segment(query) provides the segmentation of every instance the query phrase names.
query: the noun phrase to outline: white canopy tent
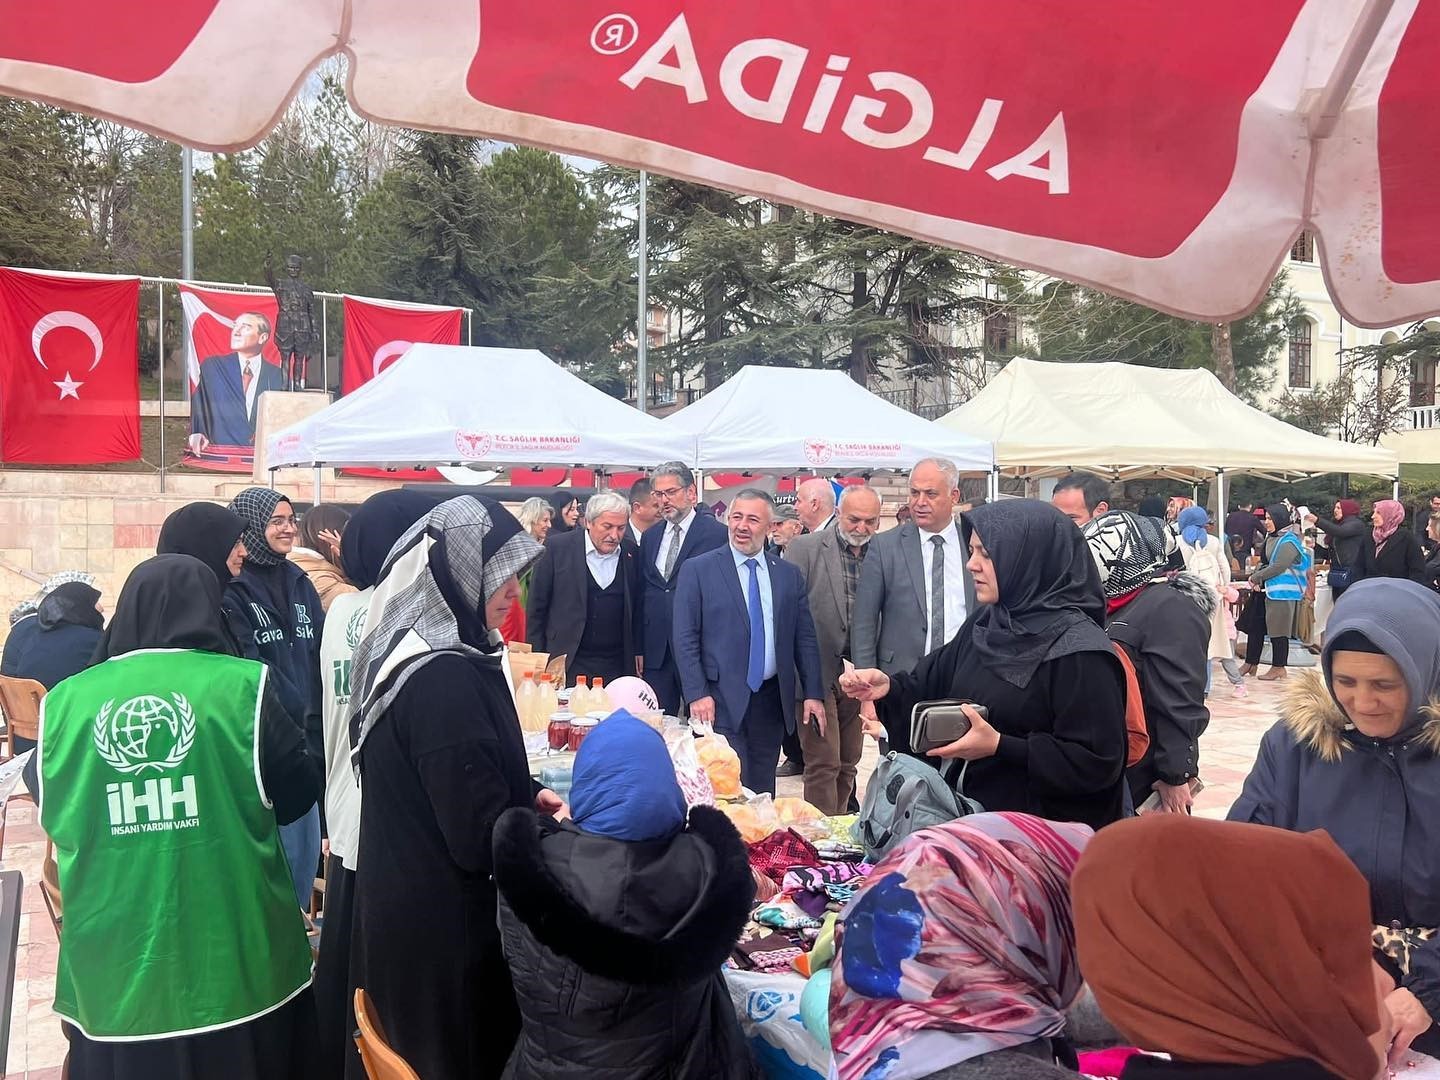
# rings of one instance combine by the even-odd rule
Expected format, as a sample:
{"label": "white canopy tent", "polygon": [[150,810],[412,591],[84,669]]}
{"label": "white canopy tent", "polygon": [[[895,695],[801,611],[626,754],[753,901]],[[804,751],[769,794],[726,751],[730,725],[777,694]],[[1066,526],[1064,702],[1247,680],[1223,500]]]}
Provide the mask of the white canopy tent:
{"label": "white canopy tent", "polygon": [[693,440],[587,384],[538,351],[427,344],[416,344],[380,376],[304,421],[276,433],[266,443],[269,469],[299,466],[351,466],[380,467],[512,465],[537,466],[633,467],[692,456]]}
{"label": "white canopy tent", "polygon": [[1164,477],[1192,482],[1215,477],[1217,505],[1223,507],[1226,474],[1246,473],[1283,481],[1326,473],[1351,472],[1399,478],[1399,455],[1383,447],[1344,443],[1299,429],[1250,406],[1224,388],[1211,372],[1201,369],[1168,370],[1121,363],[1092,364],[1047,362],[1015,358],[972,399],[938,420],[938,424],[994,441],[997,472],[1035,479],[1085,469],[1117,480]]}
{"label": "white canopy tent", "polygon": [[958,430],[948,430],[886,402],[838,371],[746,366],[721,386],[663,421],[667,428],[691,441],[690,455],[701,468],[732,470],[808,470],[829,474],[884,469],[908,469],[927,456],[951,459],[961,472],[992,472],[993,454],[987,442]]}

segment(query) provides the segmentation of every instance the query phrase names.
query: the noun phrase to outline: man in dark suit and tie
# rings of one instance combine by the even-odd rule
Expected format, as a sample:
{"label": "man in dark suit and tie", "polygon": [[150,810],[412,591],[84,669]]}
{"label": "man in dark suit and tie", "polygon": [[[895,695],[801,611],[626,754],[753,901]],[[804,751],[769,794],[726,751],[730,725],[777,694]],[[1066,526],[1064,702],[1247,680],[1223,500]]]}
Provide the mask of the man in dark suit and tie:
{"label": "man in dark suit and tie", "polygon": [[607,683],[635,671],[633,620],[637,555],[622,542],[628,528],[628,500],[616,491],[605,491],[592,495],[585,505],[583,527],[550,536],[533,572],[529,588],[526,616],[528,639],[536,650],[567,656],[566,677],[603,678]]}
{"label": "man in dark suit and tie", "polygon": [[728,530],[708,513],[696,512],[698,494],[694,474],[681,462],[669,462],[658,467],[651,476],[652,491],[658,500],[663,520],[642,533],[639,558],[640,602],[636,611],[636,640],[641,654],[635,670],[652,687],[666,713],[678,716],[681,703],[681,687],[672,652],[672,611],[678,572],[688,559],[726,545]]}
{"label": "man in dark suit and tie", "polygon": [[771,496],[757,489],[745,489],[736,495],[729,509],[728,545],[687,562],[680,572],[674,607],[674,654],[692,720],[709,723],[733,745],[740,757],[742,783],[755,792],[775,792],[776,767],[783,737],[796,729],[796,701],[800,701],[801,723],[815,723],[823,733],[825,722],[820,656],[802,574],[795,568],[763,551],[773,512]]}
{"label": "man in dark suit and tie", "polygon": [[962,547],[954,515],[959,500],[958,471],[951,461],[933,458],[919,461],[911,471],[909,486],[910,521],[874,538],[861,573],[851,625],[852,660],[857,668],[879,668],[888,674],[911,671],[920,658],[950,641],[976,605],[973,582],[965,566],[969,552]]}
{"label": "man in dark suit and tie", "polygon": [[839,691],[838,682],[844,659],[850,656],[850,626],[861,571],[878,527],[882,501],[874,490],[864,485],[845,487],[832,527],[792,540],[785,553],[786,562],[802,571],[820,650],[826,719],[825,727],[802,725],[799,734],[804,753],[804,798],[827,815],[846,813],[855,790],[857,767],[864,746],[860,702]]}
{"label": "man in dark suit and tie", "polygon": [[262,349],[271,336],[271,327],[265,316],[249,311],[237,317],[232,328],[230,344],[233,353],[207,357],[201,363],[199,377],[191,402],[192,434],[189,441],[193,453],[202,454],[209,445],[253,447],[255,438],[256,410],[259,395],[268,390],[284,390],[284,380],[279,366],[263,360]]}

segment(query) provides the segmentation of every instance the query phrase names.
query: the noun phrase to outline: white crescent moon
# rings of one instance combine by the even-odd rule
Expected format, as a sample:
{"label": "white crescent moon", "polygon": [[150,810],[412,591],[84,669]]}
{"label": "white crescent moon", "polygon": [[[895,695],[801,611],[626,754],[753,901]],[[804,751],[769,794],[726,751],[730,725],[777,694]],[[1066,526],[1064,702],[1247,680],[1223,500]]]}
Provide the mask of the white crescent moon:
{"label": "white crescent moon", "polygon": [[103,351],[103,338],[97,325],[87,316],[71,310],[49,312],[39,319],[32,330],[32,350],[37,360],[45,370],[49,370],[42,356],[41,347],[45,335],[52,330],[62,327],[68,327],[81,331],[90,339],[94,350],[94,360],[88,370],[92,371],[100,362]]}
{"label": "white crescent moon", "polygon": [[372,362],[372,377],[378,377],[381,373],[384,363],[401,355],[412,346],[413,342],[405,340],[392,340],[382,345],[375,351]]}

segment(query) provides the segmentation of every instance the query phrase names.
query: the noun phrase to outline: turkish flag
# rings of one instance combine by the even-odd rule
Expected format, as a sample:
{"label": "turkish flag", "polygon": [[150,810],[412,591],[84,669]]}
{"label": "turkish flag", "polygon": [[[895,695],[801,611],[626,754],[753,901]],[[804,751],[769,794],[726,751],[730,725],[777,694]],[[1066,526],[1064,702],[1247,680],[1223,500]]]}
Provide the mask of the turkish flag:
{"label": "turkish flag", "polygon": [[459,345],[463,308],[375,301],[346,295],[343,299],[344,321],[344,351],[341,386],[342,394],[351,393],[393,364],[414,343],[425,343]]}
{"label": "turkish flag", "polygon": [[[342,395],[352,392],[390,367],[414,343],[459,344],[463,308],[371,300],[346,295],[343,299],[344,337],[341,389]],[[418,482],[437,482],[444,479],[434,470],[401,469],[397,470],[345,469],[346,474]]]}
{"label": "turkish flag", "polygon": [[136,460],[140,457],[138,350],[139,278],[102,275],[74,275],[0,268],[0,429],[0,457],[10,463],[87,464]]}

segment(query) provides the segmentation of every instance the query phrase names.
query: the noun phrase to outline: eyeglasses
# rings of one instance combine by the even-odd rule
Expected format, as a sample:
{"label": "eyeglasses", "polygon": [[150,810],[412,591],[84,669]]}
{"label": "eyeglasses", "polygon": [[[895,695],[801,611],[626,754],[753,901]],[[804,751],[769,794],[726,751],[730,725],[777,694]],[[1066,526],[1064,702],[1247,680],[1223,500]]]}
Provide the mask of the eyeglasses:
{"label": "eyeglasses", "polygon": [[680,494],[683,489],[677,486],[677,487],[665,489],[652,488],[652,493],[662,499],[669,499],[674,498]]}
{"label": "eyeglasses", "polygon": [[270,518],[267,524],[268,527],[277,529],[287,527],[295,528],[298,524],[297,518],[293,516],[282,517],[278,516]]}

